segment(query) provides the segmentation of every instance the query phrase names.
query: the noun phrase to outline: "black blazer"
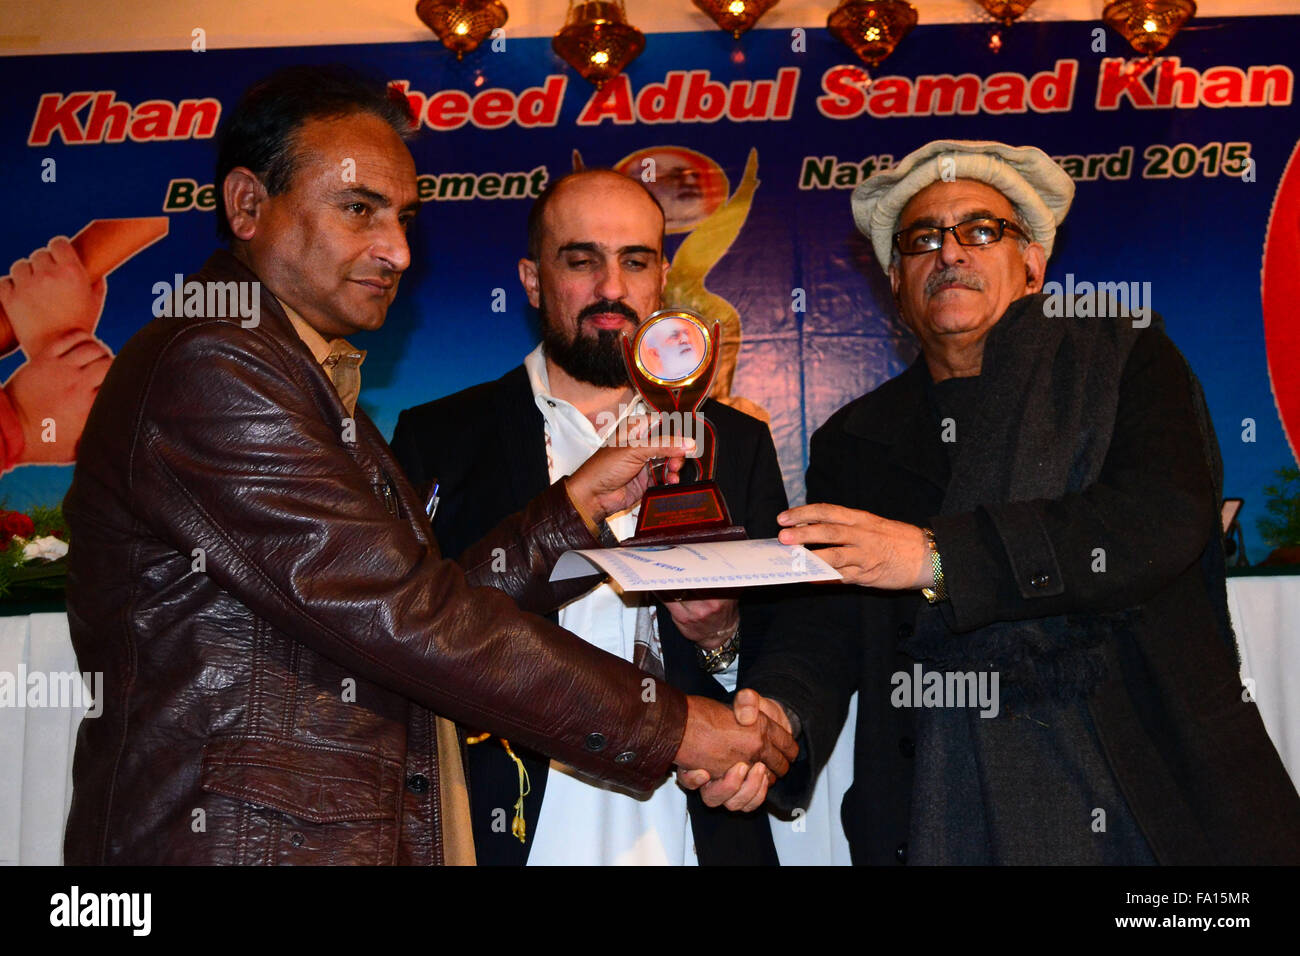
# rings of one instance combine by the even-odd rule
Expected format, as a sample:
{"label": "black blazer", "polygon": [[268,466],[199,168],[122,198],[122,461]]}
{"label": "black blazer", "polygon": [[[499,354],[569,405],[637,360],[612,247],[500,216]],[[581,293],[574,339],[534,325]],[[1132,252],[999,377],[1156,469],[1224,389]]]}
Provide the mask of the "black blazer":
{"label": "black blazer", "polygon": [[[434,530],[444,554],[455,557],[549,485],[543,418],[536,405],[525,369],[520,365],[501,378],[401,412],[392,438],[392,449],[413,485],[425,495],[435,479],[441,488]],[[744,525],[751,538],[771,538],[777,534],[776,515],[788,505],[771,434],[762,422],[710,399],[701,408],[717,432],[719,448],[715,477],[736,523]],[[549,761],[540,755],[516,749],[527,765],[532,789],[527,801],[528,843],[492,827],[494,810],[513,807],[518,795],[517,769],[498,744],[467,747],[466,763],[477,855],[481,865],[525,864],[545,792]],[[694,791],[687,796],[699,863],[707,865],[773,864],[777,862],[765,813],[740,814],[706,806]],[[659,607],[658,620],[667,680],[683,691],[725,701],[730,697],[719,683],[697,667],[694,645],[679,633],[666,609]],[[763,644],[775,595],[751,589],[742,595],[741,614],[742,647],[740,678]],[[464,728],[468,733],[492,728]]]}

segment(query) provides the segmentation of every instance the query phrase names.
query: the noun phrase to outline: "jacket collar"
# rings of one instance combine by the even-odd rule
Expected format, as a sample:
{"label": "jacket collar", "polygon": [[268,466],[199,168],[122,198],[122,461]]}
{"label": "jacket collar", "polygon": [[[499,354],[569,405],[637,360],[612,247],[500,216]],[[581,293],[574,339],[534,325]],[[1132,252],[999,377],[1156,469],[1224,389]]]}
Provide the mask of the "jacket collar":
{"label": "jacket collar", "polygon": [[[328,385],[328,393],[338,399],[338,393],[328,374],[309,346],[298,333],[279,300],[252,270],[227,249],[219,249],[211,255],[200,270],[189,278],[194,281],[225,281],[258,282],[260,291],[258,325],[254,331],[270,336],[297,354],[311,369],[310,374],[319,376],[319,381]],[[359,402],[350,417],[340,398],[339,407],[347,417],[357,418],[361,411]]]}
{"label": "jacket collar", "polygon": [[311,350],[297,333],[278,299],[253,271],[227,249],[219,249],[210,256],[201,269],[189,279],[200,282],[219,281],[258,282],[260,291],[259,304],[258,328],[284,342],[293,343],[314,365],[318,365]]}

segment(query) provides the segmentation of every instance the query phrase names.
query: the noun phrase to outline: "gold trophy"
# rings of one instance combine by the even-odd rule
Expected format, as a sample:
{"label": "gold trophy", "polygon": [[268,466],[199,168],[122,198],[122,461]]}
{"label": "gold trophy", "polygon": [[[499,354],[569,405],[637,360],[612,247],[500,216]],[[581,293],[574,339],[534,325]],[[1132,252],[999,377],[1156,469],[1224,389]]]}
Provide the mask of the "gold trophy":
{"label": "gold trophy", "polygon": [[714,480],[717,446],[715,430],[699,410],[712,385],[720,352],[721,326],[715,322],[710,329],[700,315],[686,309],[659,310],[647,318],[631,338],[625,333],[621,342],[630,378],[646,405],[660,413],[660,433],[665,437],[688,437],[695,440],[697,456],[687,460],[686,469],[694,462],[695,480],[671,485],[665,484],[662,464],[652,469],[652,483],[642,500],[635,536],[621,543],[625,546],[666,545],[693,542],[745,539],[745,528],[733,524],[722,493]]}

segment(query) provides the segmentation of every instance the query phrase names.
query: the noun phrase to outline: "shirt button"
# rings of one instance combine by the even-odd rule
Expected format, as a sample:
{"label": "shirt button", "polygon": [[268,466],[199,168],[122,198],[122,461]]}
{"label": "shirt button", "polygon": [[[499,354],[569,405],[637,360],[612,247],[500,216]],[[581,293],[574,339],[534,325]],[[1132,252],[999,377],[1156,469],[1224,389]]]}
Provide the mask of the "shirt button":
{"label": "shirt button", "polygon": [[900,738],[898,744],[900,755],[905,758],[913,758],[915,751],[914,743],[911,737],[904,736]]}
{"label": "shirt button", "polygon": [[904,841],[897,846],[895,850],[895,857],[898,863],[903,864],[907,863],[907,855],[908,845],[906,841]]}
{"label": "shirt button", "polygon": [[1031,580],[1032,587],[1038,590],[1044,590],[1050,585],[1051,579],[1049,575],[1040,573],[1034,576]]}
{"label": "shirt button", "polygon": [[300,832],[295,831],[290,834],[290,842],[295,847],[300,847],[304,845],[306,841],[305,836]]}
{"label": "shirt button", "polygon": [[421,794],[427,792],[429,788],[429,780],[425,775],[416,773],[407,778],[406,785],[409,790],[414,793]]}
{"label": "shirt button", "polygon": [[593,752],[598,752],[604,749],[607,744],[607,740],[603,734],[593,732],[586,737],[584,743],[586,750]]}
{"label": "shirt button", "polygon": [[637,755],[632,751],[624,751],[616,756],[614,760],[616,764],[625,765],[630,763],[637,759]]}
{"label": "shirt button", "polygon": [[557,407],[555,402],[548,399],[547,403],[550,407],[554,408]]}

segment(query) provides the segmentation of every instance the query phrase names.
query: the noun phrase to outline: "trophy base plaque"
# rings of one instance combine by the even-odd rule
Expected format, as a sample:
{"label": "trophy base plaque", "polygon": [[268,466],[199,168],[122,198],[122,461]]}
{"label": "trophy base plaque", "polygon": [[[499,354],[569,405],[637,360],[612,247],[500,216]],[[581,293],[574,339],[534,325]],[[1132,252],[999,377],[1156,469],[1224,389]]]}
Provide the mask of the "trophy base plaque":
{"label": "trophy base plaque", "polygon": [[721,492],[714,480],[654,487],[648,490],[643,500],[634,536],[620,543],[620,547],[636,547],[745,539],[747,535],[743,526],[734,525]]}

